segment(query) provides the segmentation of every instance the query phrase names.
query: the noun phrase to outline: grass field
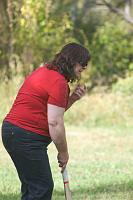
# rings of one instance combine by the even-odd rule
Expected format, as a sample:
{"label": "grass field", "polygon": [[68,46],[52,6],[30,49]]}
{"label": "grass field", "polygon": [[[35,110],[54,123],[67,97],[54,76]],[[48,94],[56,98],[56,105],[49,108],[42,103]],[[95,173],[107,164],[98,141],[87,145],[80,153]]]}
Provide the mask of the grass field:
{"label": "grass field", "polygon": [[[99,127],[101,128],[91,128],[86,129],[82,128],[67,128],[67,137],[69,146],[70,158],[69,164],[68,168],[70,181],[70,185],[72,192],[73,200],[133,200],[133,140],[132,129],[128,128],[123,129],[117,127],[109,128]],[[20,185],[13,165],[11,161],[3,147],[0,142],[0,200],[19,200],[19,189]],[[49,147],[49,154],[55,185],[54,192],[52,200],[62,200],[64,199],[62,178],[58,166],[56,158],[56,149],[52,143]]]}
{"label": "grass field", "polygon": [[[70,180],[70,188],[71,186],[73,200],[133,200],[133,130],[133,96],[124,96],[120,94],[108,93],[94,93],[87,96],[73,106],[65,115],[65,120],[67,128],[67,137],[69,146],[70,158],[68,169]],[[0,140],[0,200],[20,200],[20,184],[13,165],[8,155],[4,149]],[[57,162],[56,156],[57,152],[53,144],[49,145],[49,154],[55,185],[54,192],[52,200],[64,200],[62,177]],[[2,96],[0,103],[0,123],[8,111],[19,87],[19,85],[16,78],[14,82],[7,85],[0,85],[1,96]]]}

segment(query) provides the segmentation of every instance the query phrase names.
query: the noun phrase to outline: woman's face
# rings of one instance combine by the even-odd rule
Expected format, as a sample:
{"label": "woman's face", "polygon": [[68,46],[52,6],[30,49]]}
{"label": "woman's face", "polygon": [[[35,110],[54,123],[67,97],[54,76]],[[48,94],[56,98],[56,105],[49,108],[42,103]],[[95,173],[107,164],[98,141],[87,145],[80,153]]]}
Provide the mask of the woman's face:
{"label": "woman's face", "polygon": [[81,64],[77,63],[76,64],[74,68],[74,71],[77,78],[78,79],[82,78],[81,77],[81,73],[87,68],[85,66],[84,68]]}

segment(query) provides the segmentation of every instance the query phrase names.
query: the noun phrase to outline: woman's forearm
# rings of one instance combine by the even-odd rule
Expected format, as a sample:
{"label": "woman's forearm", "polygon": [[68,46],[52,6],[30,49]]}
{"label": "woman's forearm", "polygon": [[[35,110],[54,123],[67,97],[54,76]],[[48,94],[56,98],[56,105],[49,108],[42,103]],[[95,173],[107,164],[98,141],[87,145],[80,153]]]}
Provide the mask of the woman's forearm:
{"label": "woman's forearm", "polygon": [[49,130],[51,138],[55,145],[58,151],[58,152],[62,153],[64,152],[68,152],[66,137],[65,129],[63,120],[59,120],[61,121],[56,122],[58,121],[50,123],[49,124]]}
{"label": "woman's forearm", "polygon": [[68,100],[68,102],[66,110],[68,110],[72,105],[75,101],[71,95]]}

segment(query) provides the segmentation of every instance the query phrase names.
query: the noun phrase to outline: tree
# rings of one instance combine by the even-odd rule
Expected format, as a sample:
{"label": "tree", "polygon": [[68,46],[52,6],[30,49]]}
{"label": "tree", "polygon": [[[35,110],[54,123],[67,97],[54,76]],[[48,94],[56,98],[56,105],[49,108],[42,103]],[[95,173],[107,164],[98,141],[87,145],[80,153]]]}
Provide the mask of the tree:
{"label": "tree", "polygon": [[118,77],[124,78],[128,75],[130,71],[133,71],[132,62],[133,64],[133,56],[132,58],[133,46],[132,33],[128,30],[130,30],[129,25],[124,22],[122,22],[115,20],[115,22],[114,23],[108,22],[106,22],[104,26],[98,28],[97,32],[95,34],[91,48],[92,55],[92,59],[93,67],[91,71],[91,78],[93,86],[98,85],[110,85],[115,82],[120,78]]}
{"label": "tree", "polygon": [[114,3],[109,2],[111,1],[104,0],[100,0],[102,1],[97,1],[97,3],[95,4],[102,6],[106,6],[110,11],[115,13],[123,18],[124,20],[132,25],[133,25],[133,18],[131,14],[132,6],[132,0],[120,0]]}
{"label": "tree", "polygon": [[15,32],[18,28],[18,21],[22,4],[22,0],[17,1],[9,0],[1,0],[0,3],[0,59],[0,68],[6,77],[10,78],[11,77],[10,70],[10,61],[14,52],[14,46],[15,40],[14,36]]}
{"label": "tree", "polygon": [[[52,55],[57,52],[61,45],[62,46],[64,42],[67,43],[73,39],[72,34],[72,22],[71,22],[68,14],[64,12],[60,11],[55,12],[56,7],[60,8],[59,1],[49,0],[39,0],[41,1],[35,0],[2,0],[0,3],[0,28],[1,26],[0,35],[0,69],[6,72],[6,77],[9,79],[17,72],[19,67],[17,63],[19,59],[22,63],[21,67],[24,68],[21,70],[24,75],[26,74],[36,66],[37,67],[42,62],[44,57],[46,62],[47,61],[52,58]],[[2,75],[5,76],[5,74]]]}

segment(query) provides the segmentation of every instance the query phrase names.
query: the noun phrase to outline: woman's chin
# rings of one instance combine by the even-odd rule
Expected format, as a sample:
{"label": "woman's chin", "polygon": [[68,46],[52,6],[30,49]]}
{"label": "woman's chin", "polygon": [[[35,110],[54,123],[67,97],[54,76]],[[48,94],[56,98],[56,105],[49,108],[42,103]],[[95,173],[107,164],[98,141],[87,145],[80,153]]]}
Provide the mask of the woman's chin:
{"label": "woman's chin", "polygon": [[81,73],[79,73],[76,75],[77,79],[80,79],[81,77]]}

